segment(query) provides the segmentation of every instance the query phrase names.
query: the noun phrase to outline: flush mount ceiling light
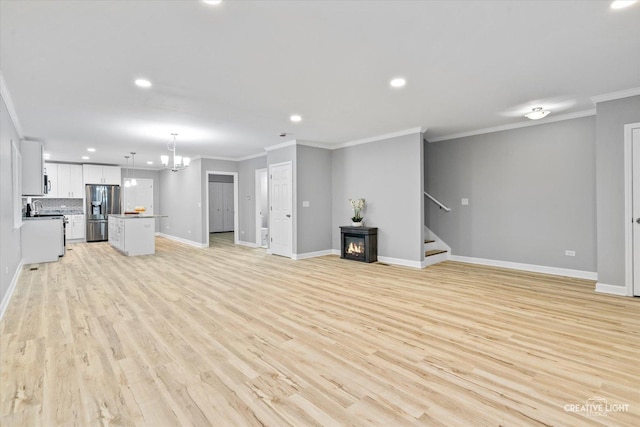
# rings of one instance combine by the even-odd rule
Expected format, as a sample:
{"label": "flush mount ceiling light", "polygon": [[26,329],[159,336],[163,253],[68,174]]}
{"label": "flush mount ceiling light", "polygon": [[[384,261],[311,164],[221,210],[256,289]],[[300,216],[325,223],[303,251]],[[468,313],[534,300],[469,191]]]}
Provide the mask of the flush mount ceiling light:
{"label": "flush mount ceiling light", "polygon": [[543,118],[547,116],[550,112],[551,111],[545,110],[544,111],[542,107],[536,107],[532,109],[532,111],[524,115],[524,117],[525,117],[532,120],[538,120]]}
{"label": "flush mount ceiling light", "polygon": [[610,7],[613,9],[622,9],[630,6],[637,2],[637,0],[616,0],[611,3]]}
{"label": "flush mount ceiling light", "polygon": [[136,79],[135,82],[136,85],[143,88],[147,88],[152,86],[151,82],[149,80],[143,79]]}
{"label": "flush mount ceiling light", "polygon": [[290,120],[293,122],[300,122],[302,119],[303,118],[299,115],[295,114],[290,116]]}
{"label": "flush mount ceiling light", "polygon": [[403,78],[397,77],[399,78],[395,78],[390,81],[390,85],[395,88],[399,88],[402,87],[406,85],[406,80]]}
{"label": "flush mount ceiling light", "polygon": [[[176,142],[177,133],[172,133],[173,140],[169,142],[167,146],[168,150],[173,153],[173,165],[170,169],[174,172],[184,169],[188,167],[190,163],[190,158],[188,157],[176,156]],[[161,155],[161,162],[164,168],[169,166],[169,155]]]}

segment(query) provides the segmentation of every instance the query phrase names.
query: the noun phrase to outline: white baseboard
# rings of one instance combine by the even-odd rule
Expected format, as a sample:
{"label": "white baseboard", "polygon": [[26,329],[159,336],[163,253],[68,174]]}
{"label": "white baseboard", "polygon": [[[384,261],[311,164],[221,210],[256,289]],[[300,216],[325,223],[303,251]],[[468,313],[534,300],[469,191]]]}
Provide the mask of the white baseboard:
{"label": "white baseboard", "polygon": [[539,273],[555,275],[590,280],[597,280],[597,272],[593,272],[560,268],[536,265],[510,262],[461,256],[455,255],[450,255],[448,260],[466,263],[475,264],[512,269]]}
{"label": "white baseboard", "polygon": [[253,248],[256,248],[261,247],[257,244],[252,242],[240,241],[240,239],[237,243],[238,245],[245,246]]}
{"label": "white baseboard", "polygon": [[175,241],[192,246],[194,246],[200,248],[204,248],[209,247],[209,243],[204,243],[196,242],[178,237],[176,236],[168,235],[164,233],[159,233],[159,236]]}
{"label": "white baseboard", "polygon": [[390,257],[378,256],[378,261],[384,263],[401,266],[416,268],[423,268],[422,261],[415,261],[403,259],[394,258]]}
{"label": "white baseboard", "polygon": [[1,321],[9,304],[11,298],[16,287],[21,273],[23,269],[24,264],[21,260],[15,272],[10,285],[6,293],[2,299],[0,306],[0,319]]}
{"label": "white baseboard", "polygon": [[601,283],[597,281],[595,291],[601,293],[613,295],[626,296],[632,296],[627,290],[626,286],[618,286]]}
{"label": "white baseboard", "polygon": [[331,249],[327,250],[313,252],[298,254],[292,254],[292,255],[291,259],[296,260],[300,260],[318,257],[329,255],[333,255],[334,251]]}

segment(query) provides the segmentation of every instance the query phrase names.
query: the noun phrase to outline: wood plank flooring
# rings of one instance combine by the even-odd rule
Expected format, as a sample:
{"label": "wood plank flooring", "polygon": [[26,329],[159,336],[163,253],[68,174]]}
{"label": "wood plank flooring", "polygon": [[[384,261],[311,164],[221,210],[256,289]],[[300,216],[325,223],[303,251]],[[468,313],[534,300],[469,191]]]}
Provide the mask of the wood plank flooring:
{"label": "wood plank flooring", "polygon": [[[336,255],[300,261],[268,255],[264,250],[231,245],[224,235],[215,237],[211,248],[198,249],[157,237],[156,256],[124,257],[106,243],[72,244],[61,262],[26,266],[0,327],[0,425],[5,426],[434,426],[640,426],[640,299],[594,294],[594,282],[447,262],[423,270],[340,260]],[[589,413],[585,404],[606,398],[608,413]]]}

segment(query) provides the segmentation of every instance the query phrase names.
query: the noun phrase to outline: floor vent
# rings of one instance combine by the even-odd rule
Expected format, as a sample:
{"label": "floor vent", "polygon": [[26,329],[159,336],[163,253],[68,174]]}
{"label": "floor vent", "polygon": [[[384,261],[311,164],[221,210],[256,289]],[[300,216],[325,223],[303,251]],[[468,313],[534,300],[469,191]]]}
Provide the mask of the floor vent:
{"label": "floor vent", "polygon": [[38,267],[32,267],[31,266],[30,271],[37,271],[38,269]]}

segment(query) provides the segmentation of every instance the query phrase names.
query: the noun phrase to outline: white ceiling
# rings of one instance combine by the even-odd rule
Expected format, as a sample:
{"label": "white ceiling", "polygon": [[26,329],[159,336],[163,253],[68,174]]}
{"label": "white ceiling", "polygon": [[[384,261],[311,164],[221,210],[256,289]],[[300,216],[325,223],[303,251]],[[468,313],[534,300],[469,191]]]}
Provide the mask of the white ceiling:
{"label": "white ceiling", "polygon": [[[593,109],[592,96],[640,87],[640,3],[621,11],[610,10],[608,1],[231,1],[214,8],[199,1],[0,1],[0,69],[25,137],[42,140],[53,161],[81,162],[87,147],[96,147],[90,162],[124,164],[124,155],[136,151],[136,166],[152,159],[157,166],[172,132],[178,132],[178,154],[209,157],[240,158],[264,152],[264,147],[295,139],[333,145],[417,127],[426,127],[429,139],[478,129],[519,123],[525,111],[539,105],[551,108],[551,117]],[[389,88],[389,80],[404,75],[408,83],[402,90]],[[150,89],[138,89],[132,81],[142,76],[154,83]],[[296,113],[304,117],[301,123],[290,123],[289,115]],[[293,134],[281,139],[281,131]]]}

